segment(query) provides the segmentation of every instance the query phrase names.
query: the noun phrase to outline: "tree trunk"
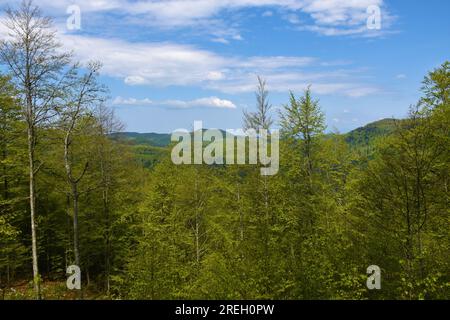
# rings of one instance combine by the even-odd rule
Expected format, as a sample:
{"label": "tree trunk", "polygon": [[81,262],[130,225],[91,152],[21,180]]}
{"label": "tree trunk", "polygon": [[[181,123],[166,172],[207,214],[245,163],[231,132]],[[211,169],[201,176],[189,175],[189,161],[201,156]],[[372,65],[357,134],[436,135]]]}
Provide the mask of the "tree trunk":
{"label": "tree trunk", "polygon": [[74,243],[74,248],[75,264],[79,267],[80,267],[80,263],[79,242],[79,238],[78,217],[78,203],[79,197],[78,193],[77,184],[73,182],[72,186],[73,206],[73,215]]}
{"label": "tree trunk", "polygon": [[6,284],[8,288],[10,285],[10,279],[11,281],[10,276],[10,256],[8,252],[7,259],[7,273],[6,271],[7,280]]}
{"label": "tree trunk", "polygon": [[37,229],[35,221],[36,220],[35,199],[35,161],[34,154],[35,140],[35,136],[33,128],[28,128],[28,145],[29,167],[29,182],[30,204],[31,233],[32,237],[32,256],[33,278],[35,297],[37,299],[41,299],[40,284],[40,279],[38,265],[37,238]]}
{"label": "tree trunk", "polygon": [[[9,196],[9,186],[7,172],[8,172],[7,167],[5,164],[3,167],[4,175],[4,179],[3,183],[4,187],[4,199],[7,200],[8,200]],[[7,156],[6,146],[5,149],[3,151],[3,160],[6,160]]]}
{"label": "tree trunk", "polygon": [[[73,214],[74,244],[74,249],[75,265],[81,268],[80,252],[79,247],[79,226],[78,222],[79,208],[78,203],[79,205],[79,196],[77,183],[72,183],[73,208]],[[80,291],[79,289],[79,295],[80,299],[83,299],[83,289],[82,287]]]}
{"label": "tree trunk", "polygon": [[67,194],[66,199],[66,205],[67,225],[67,239],[66,248],[65,253],[66,251],[65,258],[65,264],[66,270],[69,265],[71,265],[71,256],[70,254],[72,245],[71,240],[71,222],[70,215],[71,217],[70,206],[71,208],[70,201],[70,196],[71,195]]}
{"label": "tree trunk", "polygon": [[105,243],[105,286],[107,295],[109,296],[110,292],[110,220],[108,204],[109,201],[108,196],[108,189],[106,185],[103,191],[103,208],[106,222]]}

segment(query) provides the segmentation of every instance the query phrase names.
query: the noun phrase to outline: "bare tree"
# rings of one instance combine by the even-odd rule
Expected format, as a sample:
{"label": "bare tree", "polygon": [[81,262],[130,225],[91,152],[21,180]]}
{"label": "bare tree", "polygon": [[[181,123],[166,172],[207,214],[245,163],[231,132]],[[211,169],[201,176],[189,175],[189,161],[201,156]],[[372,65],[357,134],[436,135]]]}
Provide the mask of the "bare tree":
{"label": "bare tree", "polygon": [[253,112],[244,111],[244,130],[253,129],[257,130],[262,129],[269,130],[273,123],[270,113],[272,106],[268,101],[268,96],[269,92],[266,88],[266,81],[258,75],[258,83],[257,92],[255,93],[257,102],[257,111]]}
{"label": "bare tree", "polygon": [[[59,118],[58,126],[63,134],[64,158],[64,163],[66,174],[66,180],[70,188],[69,194],[73,202],[73,227],[74,237],[73,241],[74,247],[75,264],[80,267],[79,232],[78,224],[79,210],[79,198],[82,193],[79,188],[79,184],[85,175],[89,166],[89,162],[87,161],[80,165],[74,158],[73,144],[76,134],[89,134],[88,130],[90,126],[89,121],[85,121],[91,117],[94,107],[98,104],[103,103],[105,99],[103,94],[106,90],[104,87],[98,84],[97,79],[98,72],[101,66],[99,62],[93,62],[88,65],[88,70],[86,74],[80,76],[75,70],[68,79],[71,84],[65,92],[64,99],[64,103],[58,111]],[[76,170],[76,165],[81,168],[77,175]]]}
{"label": "bare tree", "polygon": [[[270,130],[273,124],[273,120],[270,113],[271,113],[272,106],[269,102],[268,97],[269,92],[266,88],[266,81],[258,75],[258,83],[257,90],[255,94],[257,103],[257,110],[254,112],[248,112],[244,111],[244,115],[243,119],[244,125],[244,129],[247,130],[252,129],[257,131],[261,130],[267,130],[270,134]],[[269,259],[269,225],[271,216],[270,209],[270,205],[269,180],[266,174],[263,178],[258,180],[262,187],[260,192],[264,206],[264,212],[258,215],[261,225],[266,232],[263,233],[264,241],[265,259]],[[238,200],[240,196],[238,192]]]}
{"label": "bare tree", "polygon": [[12,75],[20,94],[23,114],[27,127],[29,170],[29,195],[31,226],[33,276],[36,298],[40,299],[40,279],[38,265],[36,213],[36,200],[35,187],[36,175],[43,163],[36,160],[36,147],[38,136],[38,128],[50,122],[56,109],[64,81],[64,72],[71,60],[71,53],[60,53],[60,45],[56,40],[56,36],[51,19],[42,15],[40,9],[29,0],[24,0],[18,9],[7,8],[5,25],[9,32],[5,40],[0,41],[0,60],[2,64],[6,65]]}

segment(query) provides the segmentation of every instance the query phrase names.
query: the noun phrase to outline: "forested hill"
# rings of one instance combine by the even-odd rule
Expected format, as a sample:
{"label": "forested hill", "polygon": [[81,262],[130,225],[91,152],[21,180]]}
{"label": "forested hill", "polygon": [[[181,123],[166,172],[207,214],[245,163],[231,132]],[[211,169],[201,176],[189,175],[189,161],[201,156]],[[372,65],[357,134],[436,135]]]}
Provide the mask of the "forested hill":
{"label": "forested hill", "polygon": [[[396,119],[388,118],[367,124],[367,125],[356,129],[344,134],[346,142],[352,146],[356,147],[367,146],[378,137],[388,135],[394,131]],[[110,135],[114,139],[122,139],[134,145],[146,145],[156,147],[166,147],[170,145],[171,134],[150,133],[122,132],[124,133],[117,133]]]}
{"label": "forested hill", "polygon": [[116,139],[124,139],[132,144],[143,145],[149,145],[157,147],[166,147],[170,144],[171,134],[146,133],[124,132],[122,133],[115,133],[111,135],[111,138]]}
{"label": "forested hill", "polygon": [[370,123],[365,126],[353,130],[345,135],[345,139],[348,144],[354,147],[361,147],[370,145],[375,139],[379,137],[388,135],[394,132],[396,126],[396,122],[402,121],[390,118],[387,118],[371,123]]}

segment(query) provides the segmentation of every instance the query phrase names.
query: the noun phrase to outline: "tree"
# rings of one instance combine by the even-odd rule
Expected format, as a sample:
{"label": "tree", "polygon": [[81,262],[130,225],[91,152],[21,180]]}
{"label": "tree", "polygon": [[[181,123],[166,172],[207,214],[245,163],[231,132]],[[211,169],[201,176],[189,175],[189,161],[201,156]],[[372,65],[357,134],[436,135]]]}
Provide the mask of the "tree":
{"label": "tree", "polygon": [[448,174],[449,161],[448,152],[449,120],[448,113],[448,67],[444,64],[442,68],[433,71],[424,81],[424,95],[419,104],[411,107],[408,119],[398,123],[396,132],[379,143],[374,159],[363,172],[357,184],[357,193],[361,197],[356,201],[355,214],[371,224],[361,222],[367,244],[369,248],[368,257],[383,264],[385,274],[393,280],[387,284],[389,291],[398,293],[403,299],[437,298],[444,297],[448,278],[442,271],[448,268],[448,253],[444,248],[448,246],[449,205]]}
{"label": "tree", "polygon": [[98,140],[94,152],[95,158],[98,162],[97,172],[99,173],[98,178],[98,185],[101,191],[101,210],[103,215],[104,229],[103,235],[104,243],[104,258],[105,280],[105,286],[107,294],[109,295],[110,289],[111,266],[112,216],[113,211],[112,208],[114,191],[120,192],[120,185],[118,182],[118,170],[124,170],[116,165],[121,165],[123,153],[121,154],[122,150],[109,140],[109,135],[119,132],[123,130],[123,125],[115,116],[113,111],[101,103],[95,111],[95,116],[98,122],[97,129]]}
{"label": "tree", "polygon": [[[291,91],[289,104],[285,105],[280,113],[280,124],[282,136],[282,166],[280,183],[285,192],[281,219],[286,223],[284,243],[289,253],[287,267],[292,278],[285,284],[289,289],[290,294],[298,298],[329,296],[335,276],[333,265],[330,242],[337,243],[335,227],[339,210],[336,201],[339,197],[337,192],[342,185],[337,181],[333,181],[331,175],[338,175],[338,165],[345,161],[345,149],[341,150],[340,141],[331,138],[327,140],[324,138],[325,120],[318,101],[313,99],[309,87],[298,100]],[[331,147],[338,151],[334,156],[342,156],[344,160],[332,159],[326,150]]]}
{"label": "tree", "polygon": [[36,298],[40,298],[40,286],[37,245],[36,206],[35,181],[42,162],[37,162],[35,151],[38,140],[38,131],[39,127],[48,123],[54,115],[54,111],[57,106],[57,101],[61,94],[65,68],[69,65],[71,54],[59,52],[60,45],[55,39],[55,33],[52,29],[51,19],[42,15],[40,9],[33,5],[32,1],[24,0],[18,10],[7,9],[6,13],[7,17],[5,25],[9,31],[9,38],[0,42],[0,61],[7,66],[12,75],[18,91],[23,108],[22,112],[27,124],[29,187],[33,272],[33,276]]}
{"label": "tree", "polygon": [[448,107],[450,102],[449,98],[450,96],[450,61],[447,61],[438,68],[428,74],[423,81],[423,85],[422,89],[424,96],[419,103],[433,109],[441,106]]}
{"label": "tree", "polygon": [[254,112],[250,112],[244,111],[244,129],[253,129],[257,131],[260,129],[264,129],[269,130],[273,123],[270,113],[272,107],[269,103],[267,98],[269,93],[266,88],[266,81],[258,75],[258,83],[257,92],[255,93],[257,102],[257,110]]}
{"label": "tree", "polygon": [[[247,215],[249,222],[254,230],[253,234],[247,240],[255,246],[256,250],[249,254],[245,254],[245,259],[254,263],[254,274],[253,279],[258,287],[258,294],[263,298],[268,298],[275,282],[275,281],[269,277],[269,273],[274,262],[271,258],[276,251],[272,246],[273,240],[273,225],[275,221],[275,216],[273,208],[273,200],[271,196],[272,185],[268,182],[270,178],[265,174],[262,178],[260,172],[261,165],[259,164],[254,170],[250,170],[248,176],[249,200],[253,202],[253,207]],[[269,92],[266,88],[266,81],[258,75],[258,81],[257,90],[255,94],[256,100],[256,112],[244,112],[243,119],[245,130],[254,130],[258,139],[260,138],[261,130],[267,130],[269,135],[272,126],[274,122],[270,113],[273,106],[269,103],[268,96]],[[236,188],[237,198],[241,197],[239,188]],[[244,214],[241,208],[238,213],[242,217]],[[251,259],[253,258],[258,257],[256,261]],[[247,262],[243,261],[244,265]]]}
{"label": "tree", "polygon": [[[23,205],[21,190],[22,185],[19,181],[24,177],[24,170],[22,170],[24,141],[20,137],[20,131],[24,128],[20,120],[20,108],[17,100],[15,97],[17,93],[9,78],[4,76],[0,75],[0,240],[0,286],[9,285],[13,279],[14,272],[17,265],[23,263],[22,257],[24,249],[23,245],[19,241],[22,231],[18,222],[23,209]],[[5,275],[4,282],[2,278],[3,270]]]}
{"label": "tree", "polygon": [[79,236],[78,220],[79,216],[79,198],[80,194],[79,185],[85,174],[90,163],[87,161],[81,165],[81,169],[77,175],[74,171],[77,164],[74,159],[75,157],[73,149],[74,140],[78,134],[86,134],[86,125],[88,130],[91,125],[86,119],[90,114],[95,106],[102,103],[104,99],[101,95],[103,90],[98,84],[96,79],[98,71],[101,66],[97,63],[91,63],[88,67],[88,72],[82,76],[73,75],[72,84],[65,94],[64,101],[64,106],[58,111],[59,115],[58,127],[63,132],[64,160],[64,164],[66,172],[66,178],[67,182],[70,186],[70,194],[73,201],[73,219],[75,264],[80,267]]}
{"label": "tree", "polygon": [[312,154],[314,146],[313,138],[322,135],[325,128],[325,117],[320,109],[318,100],[313,100],[310,87],[308,87],[301,98],[297,100],[295,96],[291,91],[290,96],[290,103],[283,106],[283,110],[280,114],[280,124],[282,129],[282,133],[292,141],[293,140],[295,144],[300,143],[301,145],[301,150],[306,161],[306,166],[308,175],[311,176],[313,169],[313,163]]}

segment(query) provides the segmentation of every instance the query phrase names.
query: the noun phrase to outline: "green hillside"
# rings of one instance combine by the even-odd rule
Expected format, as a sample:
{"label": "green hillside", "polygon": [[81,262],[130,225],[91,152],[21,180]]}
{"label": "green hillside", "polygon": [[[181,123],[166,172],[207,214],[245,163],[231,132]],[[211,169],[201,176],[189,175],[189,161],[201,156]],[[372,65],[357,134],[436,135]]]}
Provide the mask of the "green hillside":
{"label": "green hillside", "polygon": [[[168,148],[171,143],[171,134],[147,133],[125,132],[121,133],[116,133],[109,136],[114,140],[131,146],[137,158],[145,168],[153,168],[164,156],[170,156],[170,149]],[[347,143],[353,148],[365,152],[371,153],[372,147],[375,140],[380,137],[388,135],[394,131],[397,119],[384,119],[363,126],[343,135]],[[224,136],[226,131],[221,130]]]}
{"label": "green hillside", "polygon": [[391,134],[395,130],[398,120],[390,118],[386,118],[372,123],[370,123],[365,126],[353,130],[345,135],[345,139],[347,143],[356,148],[360,147],[364,147],[368,146],[377,138]]}
{"label": "green hillside", "polygon": [[[390,135],[395,129],[397,119],[389,118],[377,121],[351,131],[348,133],[344,134],[347,143],[354,147],[364,147],[370,145],[377,137]],[[171,141],[170,142],[171,134],[146,133],[124,132],[122,133],[117,133],[110,135],[114,139],[119,139],[134,145],[143,145],[164,148],[170,145]]]}
{"label": "green hillside", "polygon": [[110,136],[114,139],[128,141],[132,144],[141,145],[149,145],[157,147],[167,147],[170,143],[171,134],[147,133],[125,132],[122,133],[115,133]]}

